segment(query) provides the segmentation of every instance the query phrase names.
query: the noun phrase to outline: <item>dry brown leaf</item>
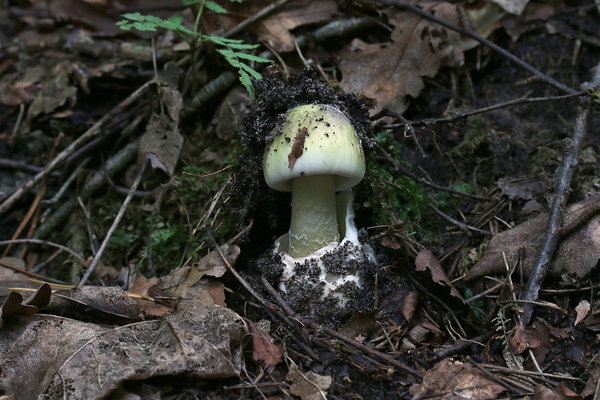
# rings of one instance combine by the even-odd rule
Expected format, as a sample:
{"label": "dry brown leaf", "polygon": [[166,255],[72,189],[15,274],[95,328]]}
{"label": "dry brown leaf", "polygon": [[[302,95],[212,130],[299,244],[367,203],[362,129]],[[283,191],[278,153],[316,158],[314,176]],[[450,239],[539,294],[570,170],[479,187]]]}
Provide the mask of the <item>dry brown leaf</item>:
{"label": "dry brown leaf", "polygon": [[48,71],[44,66],[38,65],[37,66],[29,67],[21,71],[10,74],[6,74],[0,82],[0,103],[11,106],[15,106],[20,104],[27,103],[35,97],[41,88],[41,82]]}
{"label": "dry brown leaf", "polygon": [[[424,86],[423,77],[433,77],[442,65],[461,65],[464,60],[460,45],[460,34],[446,29],[411,12],[392,9],[389,13],[389,19],[394,28],[391,37],[392,43],[376,43],[372,44],[356,39],[341,52],[339,67],[342,73],[341,85],[345,90],[377,100],[377,108],[386,107],[396,112],[403,112],[408,106],[408,97],[417,98]],[[449,3],[430,3],[424,2],[419,5],[443,20],[458,23],[458,17],[455,6]]]}
{"label": "dry brown leaf", "polygon": [[415,291],[410,291],[402,303],[402,313],[404,317],[407,321],[411,321],[414,315],[418,302],[418,293]]}
{"label": "dry brown leaf", "polygon": [[[158,278],[146,278],[141,276],[133,282],[129,289],[129,292],[153,298],[158,297],[168,297],[168,294],[157,286]],[[169,312],[171,308],[171,304],[159,301],[136,300],[139,306],[147,317],[159,317]]]}
{"label": "dry brown leaf", "polygon": [[333,0],[294,0],[285,5],[280,11],[274,13],[263,20],[260,24],[257,32],[260,41],[265,41],[278,52],[287,52],[295,50],[294,37],[291,31],[300,26],[322,22],[330,20],[333,14],[337,12],[337,3]]}
{"label": "dry brown leaf", "polygon": [[81,0],[50,0],[48,6],[49,10],[58,21],[67,21],[86,28],[91,29],[104,36],[118,35],[122,32],[116,23],[120,18],[117,16],[113,17],[104,12],[102,8],[90,4]]}
{"label": "dry brown leaf", "polygon": [[25,317],[33,315],[48,304],[50,300],[52,292],[50,286],[47,284],[42,284],[31,297],[24,301],[23,297],[20,292],[12,291],[10,292],[0,307],[0,328],[3,324],[3,320],[8,318]]}
{"label": "dry brown leaf", "polygon": [[[521,325],[517,326],[509,337],[509,342],[511,346],[512,350],[515,354],[520,354],[528,349],[537,349],[541,347],[548,347],[550,343],[549,330],[544,324],[540,324],[536,322],[533,326],[529,327]],[[539,363],[544,359],[538,359]]]}
{"label": "dry brown leaf", "polygon": [[[226,266],[217,251],[212,251],[190,267],[181,267],[174,270],[168,275],[158,278],[152,278],[148,279],[142,276],[133,282],[129,290],[134,293],[146,296],[155,297],[149,290],[162,291],[163,295],[175,298],[195,299],[210,304],[225,305],[224,285],[220,282],[213,280],[205,279],[205,276],[220,277],[227,271]],[[140,305],[148,315],[161,315],[169,310],[170,304],[154,304],[141,300]],[[235,245],[230,246],[226,244],[219,247],[229,264],[234,264],[240,253],[239,247]]]}
{"label": "dry brown leaf", "polygon": [[534,393],[532,400],[580,400],[583,398],[574,392],[569,389],[562,383],[560,383],[556,390],[551,389],[539,384],[535,386]]}
{"label": "dry brown leaf", "polygon": [[395,250],[397,250],[402,248],[402,244],[400,240],[393,235],[385,235],[381,240],[381,244],[385,247]]}
{"label": "dry brown leaf", "polygon": [[45,78],[40,91],[39,91],[29,107],[27,118],[30,120],[41,114],[48,114],[68,103],[74,104],[76,100],[77,88],[71,82],[71,77],[76,67],[68,61],[63,61],[54,66],[49,74]]}
{"label": "dry brown leaf", "polygon": [[436,257],[427,249],[424,249],[420,251],[415,260],[416,271],[422,271],[429,270],[431,274],[432,278],[435,283],[442,284],[449,287],[451,295],[463,301],[464,300],[447,276],[445,272]]}
{"label": "dry brown leaf", "polygon": [[276,345],[271,337],[260,329],[249,319],[245,319],[252,336],[253,350],[253,359],[256,361],[262,361],[267,366],[272,367],[278,364],[282,361],[284,350],[281,345]]}
{"label": "dry brown leaf", "polygon": [[432,334],[435,336],[440,336],[441,330],[435,325],[429,321],[425,320],[419,322],[414,326],[407,332],[406,337],[410,339],[411,342],[417,345],[420,345],[424,343],[429,335]]}
{"label": "dry brown leaf", "polygon": [[167,112],[153,113],[146,127],[146,130],[140,141],[138,152],[138,158],[141,164],[146,157],[149,157],[153,168],[161,169],[171,177],[174,173],[176,165],[179,159],[183,143],[183,137],[179,130],[179,115],[183,105],[183,101],[181,95],[177,89],[176,84],[170,77],[172,74],[171,67],[166,66],[164,71],[157,83],[161,99],[161,103],[165,108]]}
{"label": "dry brown leaf", "polygon": [[294,363],[290,368],[285,380],[291,383],[290,388],[290,392],[304,400],[326,400],[327,391],[331,385],[333,379],[329,376],[319,375],[311,371],[304,373],[300,372]]}
{"label": "dry brown leaf", "polygon": [[[480,260],[463,278],[467,280],[486,275],[506,272],[503,256],[505,253],[508,264],[513,266],[519,256],[519,252],[523,252],[522,264],[524,273],[528,277],[534,262],[538,249],[543,239],[543,235],[547,224],[548,214],[542,214],[510,229],[494,236],[486,247]],[[548,273],[555,277],[563,276],[576,281],[580,281],[587,276],[596,265],[600,257],[600,215],[587,221],[562,240],[555,253]],[[600,195],[571,205],[565,209],[564,226],[572,226],[600,200]]]}
{"label": "dry brown leaf", "polygon": [[139,321],[143,318],[142,311],[135,301],[131,298],[119,287],[84,286],[66,290],[55,291],[51,299],[50,303],[46,306],[45,311],[75,318],[105,323],[127,323]]}
{"label": "dry brown leaf", "polygon": [[20,399],[95,399],[104,398],[128,379],[141,380],[157,376],[182,375],[199,379],[211,379],[235,376],[241,372],[241,344],[247,333],[247,329],[241,317],[226,308],[189,300],[180,303],[175,313],[158,320],[140,322],[115,328],[47,315],[34,316],[28,325],[10,325],[0,337],[0,391]]}
{"label": "dry brown leaf", "polygon": [[486,399],[504,399],[498,395],[506,391],[504,387],[486,377],[482,372],[468,364],[449,359],[445,359],[437,363],[433,368],[426,372],[421,383],[412,385],[409,392],[414,395],[413,400],[427,399],[434,398],[440,400],[463,400]]}
{"label": "dry brown leaf", "polygon": [[586,300],[582,300],[575,308],[576,314],[576,319],[574,325],[578,325],[588,314],[591,309],[591,307],[590,303]]}

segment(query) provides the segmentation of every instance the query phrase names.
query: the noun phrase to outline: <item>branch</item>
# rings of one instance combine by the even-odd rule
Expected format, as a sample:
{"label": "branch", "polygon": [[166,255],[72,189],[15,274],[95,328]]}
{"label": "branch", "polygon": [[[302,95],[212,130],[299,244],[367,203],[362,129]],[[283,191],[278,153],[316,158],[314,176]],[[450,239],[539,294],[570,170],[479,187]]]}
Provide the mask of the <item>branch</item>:
{"label": "branch", "polygon": [[449,22],[436,17],[425,11],[403,0],[379,0],[382,4],[395,6],[408,9],[426,19],[436,23],[444,27],[469,37],[483,44],[507,59],[517,65],[530,72],[546,83],[568,94],[575,94],[577,91],[557,81],[533,67],[524,61],[505,50],[501,47],[492,42],[468,28],[463,29]]}

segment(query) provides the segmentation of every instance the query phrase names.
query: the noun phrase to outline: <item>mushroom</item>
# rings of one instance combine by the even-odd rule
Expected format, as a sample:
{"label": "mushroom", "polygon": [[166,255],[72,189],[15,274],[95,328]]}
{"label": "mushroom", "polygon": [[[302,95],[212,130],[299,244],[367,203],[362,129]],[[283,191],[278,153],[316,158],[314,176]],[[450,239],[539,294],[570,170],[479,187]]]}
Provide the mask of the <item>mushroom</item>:
{"label": "mushroom", "polygon": [[288,301],[310,314],[317,315],[328,320],[342,318],[352,312],[366,309],[372,306],[373,277],[376,269],[375,258],[370,246],[361,244],[358,239],[358,232],[354,224],[351,188],[361,181],[365,173],[365,158],[360,139],[348,118],[333,105],[312,104],[298,106],[290,110],[283,116],[281,124],[272,131],[272,140],[265,152],[263,160],[263,170],[266,183],[275,190],[293,192],[290,230],[276,241],[273,253],[282,267],[279,277],[279,287],[287,296]]}
{"label": "mushroom", "polygon": [[338,214],[344,217],[348,194],[341,203],[340,207],[336,207],[336,192],[346,191],[361,181],[365,173],[365,157],[360,141],[350,121],[341,111],[330,105],[313,104],[297,106],[285,114],[283,124],[274,129],[272,141],[265,153],[263,167],[264,175],[267,185],[275,190],[292,192],[292,206],[290,232],[279,240],[279,250],[294,258],[307,257],[322,248],[340,240],[345,234],[346,219],[341,217],[341,230],[338,226]]}

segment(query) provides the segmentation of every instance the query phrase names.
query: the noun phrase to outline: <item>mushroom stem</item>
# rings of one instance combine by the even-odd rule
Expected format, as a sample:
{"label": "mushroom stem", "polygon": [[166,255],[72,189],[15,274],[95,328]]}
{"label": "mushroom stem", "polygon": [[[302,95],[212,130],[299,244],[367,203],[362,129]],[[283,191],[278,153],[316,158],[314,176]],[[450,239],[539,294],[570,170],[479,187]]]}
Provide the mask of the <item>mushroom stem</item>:
{"label": "mushroom stem", "polygon": [[305,257],[326,246],[333,242],[339,241],[339,237],[336,212],[335,177],[331,175],[317,175],[296,178],[292,182],[292,202],[291,221],[289,235],[289,255],[294,258]]}

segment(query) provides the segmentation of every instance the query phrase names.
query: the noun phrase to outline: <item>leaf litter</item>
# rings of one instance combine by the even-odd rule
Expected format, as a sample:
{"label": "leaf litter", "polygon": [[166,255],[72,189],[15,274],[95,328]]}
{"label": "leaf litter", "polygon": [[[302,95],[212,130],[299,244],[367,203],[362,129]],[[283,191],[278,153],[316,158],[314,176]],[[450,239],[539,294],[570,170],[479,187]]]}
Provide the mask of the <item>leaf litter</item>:
{"label": "leaf litter", "polygon": [[[469,298],[455,312],[470,334],[464,338],[450,318],[431,301],[427,292],[400,284],[396,293],[377,300],[378,314],[357,315],[339,332],[420,368],[424,378],[418,382],[331,339],[319,330],[310,330],[278,316],[269,330],[255,320],[275,319],[277,307],[259,309],[244,294],[225,274],[227,267],[216,251],[160,276],[129,275],[140,260],[135,253],[105,260],[107,265],[128,265],[109,278],[136,294],[113,288],[56,289],[51,296],[49,286],[14,284],[12,272],[2,286],[2,327],[0,331],[1,389],[15,398],[60,398],[67,393],[74,398],[100,398],[129,392],[125,381],[177,375],[207,379],[255,374],[257,384],[227,392],[237,398],[263,391],[273,398],[287,392],[305,400],[359,394],[366,399],[374,386],[391,398],[408,398],[407,386],[413,398],[497,398],[510,397],[573,399],[598,393],[598,359],[590,356],[598,346],[600,307],[593,295],[563,294],[559,291],[593,290],[597,260],[597,220],[586,218],[586,203],[592,207],[595,199],[569,206],[565,224],[579,220],[554,257],[552,278],[559,278],[568,289],[557,288],[555,313],[539,311],[539,319],[531,326],[519,325],[507,318],[517,306],[510,306],[512,290],[520,291],[519,275],[506,277],[506,265],[523,267],[525,278],[545,227],[535,217],[524,223],[517,211],[524,201],[537,202],[530,215],[545,207],[548,178],[521,174],[519,160],[513,170],[488,180],[488,150],[501,159],[503,140],[531,123],[537,130],[528,137],[534,144],[540,124],[527,119],[536,113],[489,113],[494,128],[488,138],[442,167],[438,160],[419,163],[410,142],[400,143],[402,129],[391,127],[396,137],[383,148],[432,175],[435,180],[474,179],[476,190],[500,200],[485,210],[467,203],[453,203],[467,222],[475,224],[481,215],[498,213],[498,220],[483,219],[495,235],[481,254],[465,280],[450,280],[462,276],[461,246],[479,250],[480,238],[462,234],[456,242],[447,239],[460,234],[456,227],[438,222],[438,240],[419,233],[429,229],[426,217],[417,233],[401,231],[407,220],[401,211],[411,208],[391,193],[357,202],[357,209],[374,237],[382,238],[384,268],[402,276],[413,265],[428,274],[417,274],[418,279],[442,301],[464,298],[461,292],[483,293],[490,288],[482,277],[497,274],[506,279],[499,294]],[[416,118],[474,108],[481,100],[500,101],[492,82],[502,82],[501,91],[520,97],[515,70],[485,79],[499,65],[486,48],[403,9],[366,4],[339,8],[334,1],[293,1],[247,28],[291,65],[314,65],[326,79],[340,79],[343,88],[377,100],[377,107]],[[153,48],[146,43],[133,44],[115,39],[123,33],[109,26],[118,14],[106,7],[135,7],[135,3],[91,2],[49,2],[51,16],[13,14],[37,29],[60,29],[60,25],[47,25],[49,20],[67,20],[77,27],[68,45],[46,53],[52,66],[15,63],[13,47],[3,47],[10,60],[0,63],[0,107],[10,113],[0,118],[0,141],[8,137],[21,105],[27,106],[23,130],[27,137],[30,122],[37,127],[50,118],[54,127],[72,134],[81,117],[80,110],[103,86],[131,89],[140,81],[132,71],[152,76]],[[178,116],[190,92],[189,80],[170,81],[168,76],[184,78],[183,68],[159,73],[153,107],[137,115],[145,128],[139,154],[152,154],[154,166],[170,177],[160,200],[189,220],[198,212],[171,198],[178,189],[179,167],[190,160],[181,150],[192,135],[206,135],[205,122],[211,120],[212,103],[199,123]],[[529,40],[529,32],[569,35],[580,34],[569,26],[575,20],[589,22],[589,13],[552,21],[556,6],[500,1],[483,5],[419,2],[419,7],[458,25],[463,5],[476,31],[495,41],[500,28],[513,40],[510,51],[519,51],[519,39]],[[389,28],[389,34],[366,32],[323,46],[316,41],[301,49],[305,58],[290,61],[296,54],[295,38],[347,13],[355,7]],[[510,363],[498,349],[504,341],[526,361],[506,375],[535,370],[527,356],[531,352],[543,368],[582,377],[557,385],[541,378],[520,379],[527,392],[518,391],[502,373],[494,374],[496,364]],[[256,219],[251,243],[229,246],[220,247],[228,263],[245,272],[254,284],[249,260],[280,222],[267,213]],[[452,126],[431,125],[403,134],[418,135],[428,153],[439,147],[441,160],[451,153],[446,146],[465,140],[463,121]],[[212,118],[218,140],[233,141],[246,98],[232,96],[232,102],[218,102],[219,115]],[[213,29],[229,29],[267,3],[225,5],[233,14],[207,16],[206,23]],[[159,65],[172,57],[177,39],[169,33],[155,36],[155,49]],[[221,151],[215,143],[193,139],[202,144],[207,165],[218,171],[231,148]],[[495,333],[439,361],[430,355],[436,350],[449,350],[485,329]],[[227,194],[201,218],[217,228],[228,200]],[[207,58],[198,63],[199,85],[203,86],[221,65],[204,68]],[[566,59],[588,56],[593,37],[581,36],[583,53],[561,55]],[[385,219],[373,205],[389,203],[395,218]],[[17,266],[29,269],[45,252],[41,250]],[[245,335],[251,336],[252,356],[241,357]],[[104,195],[81,203],[97,218],[94,202],[106,200]],[[29,301],[16,288],[40,289]],[[141,132],[131,128],[115,147]],[[526,50],[542,61],[536,42]],[[27,388],[14,385],[24,377],[34,383]],[[526,152],[516,137],[509,149]],[[468,165],[471,156],[479,161],[474,173]],[[563,121],[571,118],[568,109],[559,109]],[[21,150],[18,136],[7,143]],[[148,207],[152,213],[164,213],[165,207]],[[441,85],[452,86],[452,97],[442,89]],[[581,189],[594,195],[594,184]],[[226,303],[248,320],[223,307]],[[587,168],[590,175],[595,173],[592,161]],[[197,175],[204,179],[212,177],[210,172]],[[475,77],[472,90],[465,82]],[[596,143],[592,141],[586,151],[592,152]],[[439,91],[430,83],[439,79]],[[102,109],[83,122],[88,124]],[[379,235],[378,222],[386,224]],[[490,374],[506,383],[502,387]],[[183,14],[189,25],[191,13]],[[508,122],[524,120],[520,126]],[[495,181],[505,195],[498,194]],[[232,236],[216,239],[224,243]]]}

